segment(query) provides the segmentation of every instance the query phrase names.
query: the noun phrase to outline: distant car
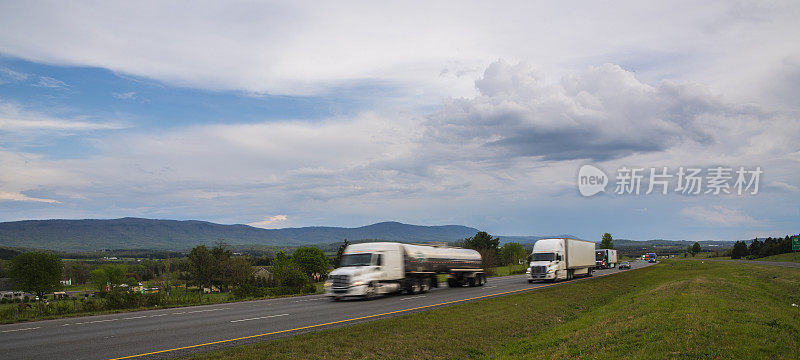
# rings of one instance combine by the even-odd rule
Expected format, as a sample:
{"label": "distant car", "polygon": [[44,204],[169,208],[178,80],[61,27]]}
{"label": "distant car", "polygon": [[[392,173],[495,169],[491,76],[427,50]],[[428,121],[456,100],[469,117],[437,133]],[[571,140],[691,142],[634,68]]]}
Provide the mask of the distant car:
{"label": "distant car", "polygon": [[631,265],[630,262],[623,262],[619,264],[618,268],[621,269],[631,269]]}

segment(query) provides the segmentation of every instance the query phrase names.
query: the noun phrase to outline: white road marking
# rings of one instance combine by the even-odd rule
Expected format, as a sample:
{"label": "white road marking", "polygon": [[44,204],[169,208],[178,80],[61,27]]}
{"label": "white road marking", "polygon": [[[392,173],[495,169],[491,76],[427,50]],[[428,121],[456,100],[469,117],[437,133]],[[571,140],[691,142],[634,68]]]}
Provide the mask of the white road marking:
{"label": "white road marking", "polygon": [[285,314],[273,315],[260,317],[244,319],[234,320],[229,321],[232,323],[246,321],[264,319],[278,317],[290,315],[287,313]]}
{"label": "white road marking", "polygon": [[305,302],[310,301],[315,301],[322,300],[325,298],[316,298],[312,299],[308,299],[298,300],[293,301],[293,303]]}
{"label": "white road marking", "polygon": [[0,333],[4,333],[22,331],[39,329],[41,327],[30,327],[32,328],[28,328],[16,329],[6,330],[0,331]]}
{"label": "white road marking", "polygon": [[425,295],[418,295],[420,296],[415,296],[404,298],[399,299],[402,301],[403,300],[414,299],[419,298],[423,298],[427,296]]}
{"label": "white road marking", "polygon": [[[147,315],[129,317],[123,318],[118,318],[101,320],[87,321],[89,322],[68,323],[60,326],[81,325],[99,323],[116,321],[123,320],[129,320],[145,318],[150,317],[158,317],[167,315],[171,315],[168,312],[163,314]],[[176,315],[196,313],[215,311],[231,309],[227,307],[225,308],[219,308],[203,310],[199,310],[186,312],[182,312],[172,313],[172,315]]]}
{"label": "white road marking", "polygon": [[216,308],[214,309],[200,310],[190,311],[187,313],[198,313],[205,312],[216,311],[229,309],[231,308]]}

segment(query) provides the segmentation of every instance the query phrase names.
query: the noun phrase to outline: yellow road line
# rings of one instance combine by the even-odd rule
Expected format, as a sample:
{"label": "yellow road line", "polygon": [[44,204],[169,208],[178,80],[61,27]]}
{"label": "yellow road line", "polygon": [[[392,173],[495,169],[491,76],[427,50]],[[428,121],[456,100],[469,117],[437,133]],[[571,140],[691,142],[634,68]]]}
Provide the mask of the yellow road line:
{"label": "yellow road line", "polygon": [[[377,317],[394,314],[455,303],[508,294],[532,290],[544,287],[548,287],[584,279],[586,278],[579,278],[551,284],[541,285],[533,287],[480,296],[450,301],[434,304],[399,310],[383,313],[342,320],[319,324],[272,332],[235,338],[205,343],[151,352],[121,357],[109,359],[112,360],[120,360],[174,351],[200,347],[217,344],[272,335],[296,331],[336,324]],[[609,273],[611,274],[598,275],[592,276],[595,278],[611,275],[616,273]]]}

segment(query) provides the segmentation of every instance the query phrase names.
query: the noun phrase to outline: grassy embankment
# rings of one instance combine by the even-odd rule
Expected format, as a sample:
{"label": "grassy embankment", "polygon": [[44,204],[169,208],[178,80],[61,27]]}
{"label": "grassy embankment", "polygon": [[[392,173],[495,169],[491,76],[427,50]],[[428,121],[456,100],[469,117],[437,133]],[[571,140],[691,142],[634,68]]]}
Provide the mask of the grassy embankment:
{"label": "grassy embankment", "polygon": [[[750,259],[750,260],[761,261],[767,261],[790,262],[800,262],[800,253],[796,252],[794,253],[786,253],[780,254],[759,258]],[[728,256],[722,257],[724,256],[714,256],[714,253],[702,253],[697,255],[697,258],[706,258],[718,260],[729,260],[732,258]],[[741,260],[749,260],[745,258],[740,259]]]}
{"label": "grassy embankment", "polygon": [[193,359],[342,359],[419,359],[428,358],[461,359],[512,359],[529,358],[563,359],[656,358],[664,359],[685,358],[796,358],[800,342],[800,308],[791,305],[800,303],[800,270],[748,264],[675,260],[640,270],[496,298],[283,339],[194,355]]}
{"label": "grassy embankment", "polygon": [[753,259],[759,261],[767,261],[790,262],[800,262],[800,253],[785,253],[783,254],[774,255],[761,258]]}

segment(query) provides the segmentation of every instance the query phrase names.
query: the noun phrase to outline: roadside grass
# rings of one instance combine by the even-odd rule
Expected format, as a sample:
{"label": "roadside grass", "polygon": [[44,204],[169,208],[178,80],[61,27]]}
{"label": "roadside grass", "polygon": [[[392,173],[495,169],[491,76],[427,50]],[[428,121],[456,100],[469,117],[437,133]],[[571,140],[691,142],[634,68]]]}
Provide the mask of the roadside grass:
{"label": "roadside grass", "polygon": [[791,262],[800,262],[800,253],[795,252],[793,253],[787,253],[774,255],[761,258],[757,258],[752,260],[761,261],[768,261]]}
{"label": "roadside grass", "polygon": [[38,302],[34,301],[26,302],[31,306],[27,308],[20,308],[20,303],[13,302],[0,304],[0,324],[5,324],[29,321],[118,313],[191,306],[206,305],[284,297],[310,295],[323,293],[323,282],[318,282],[314,284],[316,291],[311,294],[297,294],[261,297],[237,297],[230,293],[215,293],[199,294],[198,288],[173,287],[169,300],[165,300],[161,305],[130,307],[115,309],[109,309],[107,305],[108,300],[103,298],[95,298],[73,297],[66,299],[53,300],[51,295],[46,297],[49,303],[40,311]]}
{"label": "roadside grass", "polygon": [[584,358],[588,359],[627,358],[695,359],[700,358],[797,358],[796,352],[800,345],[800,309],[791,305],[800,303],[800,270],[747,264],[673,260],[649,267],[614,275],[438,309],[339,328],[320,331],[267,342],[196,354],[190,359],[457,359]]}

